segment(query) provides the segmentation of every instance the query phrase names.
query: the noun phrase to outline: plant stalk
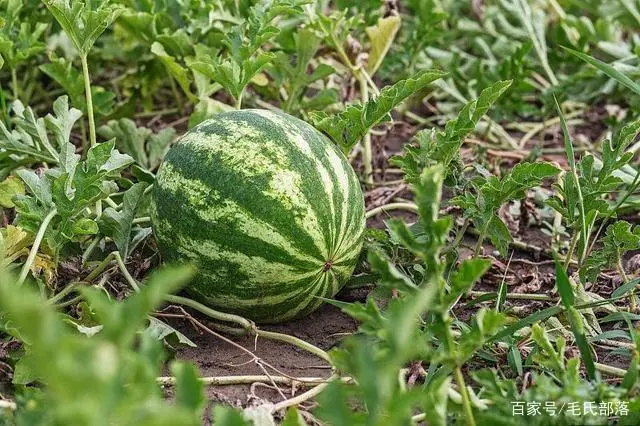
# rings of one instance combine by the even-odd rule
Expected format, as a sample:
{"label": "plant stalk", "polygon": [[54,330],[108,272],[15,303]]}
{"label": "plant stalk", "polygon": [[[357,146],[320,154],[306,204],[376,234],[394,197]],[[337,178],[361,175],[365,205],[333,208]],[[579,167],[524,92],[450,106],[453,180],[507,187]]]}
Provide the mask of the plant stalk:
{"label": "plant stalk", "polygon": [[574,234],[572,237],[569,248],[567,252],[564,265],[564,269],[567,270],[571,262],[579,237],[580,234],[578,232],[574,232]]}
{"label": "plant stalk", "polygon": [[[220,386],[257,383],[269,383],[273,382],[284,385],[307,386],[315,386],[326,382],[329,378],[315,377],[296,377],[278,376],[256,375],[239,375],[237,376],[218,376],[202,377],[198,379],[202,384],[212,386]],[[163,386],[175,386],[176,382],[176,378],[171,376],[161,376],[156,379],[157,383]],[[353,379],[346,378],[341,381],[348,383]]]}
{"label": "plant stalk", "polygon": [[246,330],[249,330],[254,327],[250,321],[237,315],[224,313],[210,308],[194,300],[180,296],[174,295],[168,295],[164,298],[168,302],[182,305],[196,310],[204,314],[213,319],[218,321],[234,323]]}
{"label": "plant stalk", "polygon": [[[616,267],[623,281],[622,284],[625,284],[630,281],[625,271],[624,266],[622,262],[622,258],[619,250],[617,250],[616,257]],[[635,288],[630,291],[629,297],[630,299],[630,311],[635,313],[637,311],[638,303],[636,292]]]}
{"label": "plant stalk", "polygon": [[471,402],[464,378],[460,367],[456,367],[454,371],[455,377],[457,382],[460,389],[460,394],[462,397],[462,402],[466,418],[467,424],[470,426],[475,426],[475,422],[472,409]]}
{"label": "plant stalk", "polygon": [[90,147],[94,147],[97,143],[95,124],[90,80],[89,72],[86,53],[85,55],[81,55],[81,59],[84,83],[87,111],[89,126]]}
{"label": "plant stalk", "polygon": [[53,208],[47,215],[44,219],[37,233],[33,244],[26,261],[22,268],[21,273],[17,281],[18,285],[22,285],[26,278],[30,269],[34,262],[38,252],[39,248],[49,224],[53,218],[57,214],[57,210]]}
{"label": "plant stalk", "polygon": [[15,68],[15,67],[11,69],[12,87],[14,101],[18,99],[19,97],[19,89],[17,76],[17,72]]}
{"label": "plant stalk", "polygon": [[88,274],[84,281],[91,282],[94,280],[106,269],[110,262],[114,260],[114,252],[111,253],[109,253],[101,263]]}
{"label": "plant stalk", "polygon": [[[90,147],[92,148],[97,145],[96,129],[95,126],[93,105],[89,72],[87,58],[87,54],[80,55],[83,74],[88,119],[89,125],[89,129]],[[99,199],[96,203],[96,214],[97,218],[100,218],[102,213],[102,204]]]}
{"label": "plant stalk", "polygon": [[141,291],[137,282],[131,275],[127,269],[123,259],[118,251],[113,252],[113,257],[116,261],[122,273],[127,281],[136,292]]}
{"label": "plant stalk", "polygon": [[79,283],[70,283],[59,292],[47,300],[47,303],[51,304],[55,304],[63,299],[69,294],[76,290],[78,287]]}
{"label": "plant stalk", "polygon": [[[370,132],[366,132],[363,138],[363,155],[364,177],[364,181],[366,185],[373,185],[373,157],[371,136]],[[359,83],[361,94],[362,104],[365,105],[369,98],[368,82],[360,70],[356,70],[356,76]]]}
{"label": "plant stalk", "polygon": [[316,396],[322,392],[329,384],[331,382],[339,378],[335,374],[328,378],[326,382],[321,384],[299,395],[287,400],[279,402],[271,407],[271,412],[273,413],[291,406],[295,406],[312,398]]}
{"label": "plant stalk", "polygon": [[391,203],[384,205],[376,207],[366,212],[365,217],[368,219],[373,217],[382,212],[386,212],[394,210],[404,210],[416,213],[418,212],[418,206],[414,203],[403,203],[399,202],[397,203]]}
{"label": "plant stalk", "polygon": [[173,95],[177,104],[177,108],[180,115],[184,115],[184,110],[183,108],[181,99],[175,82],[173,78],[168,74],[169,79],[172,92]]}
{"label": "plant stalk", "polygon": [[476,243],[476,245],[474,249],[473,257],[477,257],[479,255],[480,251],[480,250],[485,239],[488,231],[488,224],[484,226],[482,230],[479,234],[478,239]]}
{"label": "plant stalk", "polygon": [[[546,301],[553,302],[558,301],[558,298],[550,296],[545,294],[529,293],[506,293],[506,299],[519,300]],[[497,294],[496,292],[470,291],[467,295],[475,297],[480,297],[489,294]]]}
{"label": "plant stalk", "polygon": [[238,96],[237,100],[236,98],[235,108],[238,110],[240,110],[242,105],[242,99],[245,91],[244,87],[243,89]]}
{"label": "plant stalk", "polygon": [[305,350],[330,363],[331,361],[329,356],[326,351],[323,350],[314,345],[295,337],[286,334],[263,330],[257,329],[256,328],[255,332],[258,337],[262,337],[287,343],[291,344]]}

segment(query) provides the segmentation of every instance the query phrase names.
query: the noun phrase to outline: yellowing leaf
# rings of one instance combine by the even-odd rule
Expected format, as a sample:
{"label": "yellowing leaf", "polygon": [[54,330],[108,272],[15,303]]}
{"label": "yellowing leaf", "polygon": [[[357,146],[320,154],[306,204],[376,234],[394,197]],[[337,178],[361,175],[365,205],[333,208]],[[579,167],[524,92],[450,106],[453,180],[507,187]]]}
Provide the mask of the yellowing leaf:
{"label": "yellowing leaf", "polygon": [[0,206],[6,208],[12,208],[15,206],[11,199],[16,195],[20,194],[22,195],[26,192],[23,184],[21,180],[13,176],[9,176],[9,177],[0,183]]}
{"label": "yellowing leaf", "polygon": [[51,288],[53,282],[56,275],[56,263],[48,256],[39,254],[36,257],[31,267],[31,272],[36,276],[41,275],[44,279],[45,283]]}
{"label": "yellowing leaf", "polygon": [[401,20],[399,16],[391,16],[379,19],[377,26],[368,27],[366,31],[371,41],[371,49],[369,54],[368,69],[369,74],[372,75],[377,71],[392,44],[401,24]]}
{"label": "yellowing leaf", "polygon": [[268,85],[269,81],[264,73],[258,73],[252,77],[251,82],[256,85],[261,86],[263,87]]}
{"label": "yellowing leaf", "polygon": [[28,233],[21,228],[13,225],[9,225],[0,232],[0,267],[5,267],[21,256],[28,253],[27,247],[31,244],[32,240]]}

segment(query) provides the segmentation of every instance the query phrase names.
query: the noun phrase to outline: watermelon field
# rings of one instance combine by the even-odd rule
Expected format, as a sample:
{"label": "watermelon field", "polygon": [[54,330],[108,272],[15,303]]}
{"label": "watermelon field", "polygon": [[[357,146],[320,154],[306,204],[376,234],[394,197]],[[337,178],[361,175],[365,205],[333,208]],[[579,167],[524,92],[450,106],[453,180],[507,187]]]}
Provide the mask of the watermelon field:
{"label": "watermelon field", "polygon": [[640,0],[0,0],[0,425],[112,426],[129,425],[309,426],[480,425],[639,425],[640,413]]}

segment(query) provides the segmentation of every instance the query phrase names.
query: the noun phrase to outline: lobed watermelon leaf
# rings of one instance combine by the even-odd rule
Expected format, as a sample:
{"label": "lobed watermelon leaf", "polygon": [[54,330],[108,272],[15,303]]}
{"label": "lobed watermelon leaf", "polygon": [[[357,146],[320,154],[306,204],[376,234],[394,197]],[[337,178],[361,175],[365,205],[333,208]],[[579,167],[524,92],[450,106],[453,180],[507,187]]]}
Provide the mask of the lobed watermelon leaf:
{"label": "lobed watermelon leaf", "polygon": [[419,73],[408,79],[399,81],[391,86],[384,87],[378,96],[369,100],[365,105],[357,104],[348,106],[345,110],[337,114],[330,115],[326,113],[317,111],[309,114],[311,120],[316,127],[328,135],[346,152],[350,151],[361,138],[373,127],[382,122],[389,121],[391,111],[407,98],[425,87],[434,81],[444,76],[443,72],[432,70]]}
{"label": "lobed watermelon leaf", "polygon": [[461,110],[456,118],[447,122],[444,131],[423,130],[414,135],[418,144],[405,146],[403,155],[391,158],[390,163],[401,168],[405,174],[406,181],[412,183],[417,182],[424,167],[434,163],[440,164],[444,167],[446,180],[451,181],[458,178],[461,174],[462,164],[459,152],[466,137],[474,131],[479,121],[489,109],[511,85],[512,81],[499,81],[483,90],[478,98],[467,103]]}
{"label": "lobed watermelon leaf", "polygon": [[126,259],[130,253],[131,234],[132,230],[134,217],[138,207],[144,199],[143,194],[148,185],[145,183],[136,183],[124,193],[121,210],[117,211],[111,207],[107,208],[100,219],[100,229],[104,235],[112,238],[118,249],[122,258]]}
{"label": "lobed watermelon leaf", "polygon": [[472,183],[475,188],[474,193],[467,192],[452,199],[451,203],[463,209],[466,215],[475,225],[480,232],[480,240],[487,236],[498,250],[505,256],[511,238],[508,228],[496,213],[500,206],[509,201],[523,198],[527,190],[541,184],[544,180],[557,175],[561,170],[550,163],[519,163],[510,171],[501,178],[492,175],[486,179],[481,180],[479,184]]}
{"label": "lobed watermelon leaf", "polygon": [[95,5],[93,1],[75,0],[72,2],[65,0],[43,0],[43,2],[70,39],[75,47],[81,55],[86,56],[98,38],[123,11],[122,7],[108,2],[99,2],[99,5]]}

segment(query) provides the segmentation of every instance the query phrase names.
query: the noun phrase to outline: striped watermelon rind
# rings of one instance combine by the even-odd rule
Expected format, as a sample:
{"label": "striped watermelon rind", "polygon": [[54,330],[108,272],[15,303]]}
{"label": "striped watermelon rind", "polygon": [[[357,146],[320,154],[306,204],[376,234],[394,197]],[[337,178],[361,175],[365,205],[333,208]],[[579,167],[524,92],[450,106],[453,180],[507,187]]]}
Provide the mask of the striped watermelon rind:
{"label": "striped watermelon rind", "polygon": [[163,260],[169,262],[194,262],[200,272],[187,290],[207,305],[226,312],[236,313],[262,323],[279,322],[308,314],[321,305],[320,297],[331,298],[338,292],[352,273],[362,246],[365,225],[363,196],[357,176],[342,153],[324,135],[303,121],[283,113],[254,109],[221,113],[200,124],[186,134],[171,148],[159,170],[153,190],[152,221],[154,232]]}

